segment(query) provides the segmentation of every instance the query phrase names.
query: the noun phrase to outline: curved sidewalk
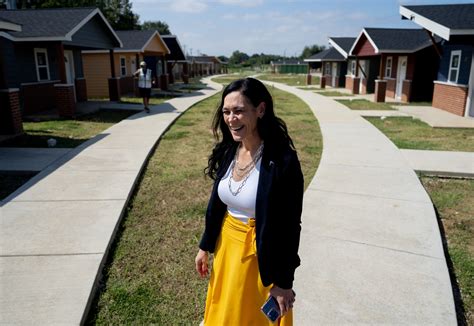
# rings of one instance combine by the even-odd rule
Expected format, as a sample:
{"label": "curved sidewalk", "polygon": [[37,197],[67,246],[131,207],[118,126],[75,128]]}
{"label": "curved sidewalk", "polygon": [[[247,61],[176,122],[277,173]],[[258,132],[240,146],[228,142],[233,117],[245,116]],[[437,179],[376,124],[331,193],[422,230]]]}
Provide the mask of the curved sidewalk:
{"label": "curved sidewalk", "polygon": [[327,97],[281,84],[268,82],[266,83],[296,95],[305,101],[313,111],[320,124],[324,144],[321,162],[314,178],[305,193],[300,251],[302,262],[296,273],[295,288],[297,300],[295,307],[295,325],[356,325],[360,324],[387,325],[456,325],[456,315],[450,279],[435,211],[432,202],[415,173],[396,146],[374,126],[341,104]]}
{"label": "curved sidewalk", "polygon": [[0,324],[32,324],[39,325],[62,324],[80,324],[85,319],[110,246],[135,185],[155,145],[163,133],[176,118],[194,104],[218,92],[222,86],[205,78],[208,88],[182,97],[172,99],[158,106],[153,106],[150,114],[140,112],[120,122],[56,160],[0,204]]}

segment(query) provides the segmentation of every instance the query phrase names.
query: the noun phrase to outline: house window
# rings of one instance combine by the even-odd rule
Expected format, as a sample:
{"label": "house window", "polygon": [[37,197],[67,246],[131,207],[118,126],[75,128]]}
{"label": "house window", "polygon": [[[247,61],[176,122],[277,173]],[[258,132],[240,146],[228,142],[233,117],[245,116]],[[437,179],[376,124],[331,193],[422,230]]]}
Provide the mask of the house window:
{"label": "house window", "polygon": [[349,74],[353,76],[355,76],[356,70],[356,60],[350,60],[349,69]]}
{"label": "house window", "polygon": [[451,52],[450,63],[449,68],[448,81],[453,83],[457,83],[458,81],[460,67],[461,55],[461,50],[456,50],[458,51],[453,51]]}
{"label": "house window", "polygon": [[49,80],[50,80],[49,66],[48,61],[47,49],[41,48],[35,48],[34,51],[35,60],[37,76],[38,81]]}
{"label": "house window", "polygon": [[121,76],[125,76],[127,75],[126,62],[126,58],[124,57],[120,57],[120,72]]}
{"label": "house window", "polygon": [[326,75],[330,75],[331,74],[330,63],[328,62],[326,62],[325,69],[325,73]]}
{"label": "house window", "polygon": [[391,77],[392,73],[392,61],[393,61],[391,56],[389,57],[387,57],[386,62],[385,73],[385,77]]}

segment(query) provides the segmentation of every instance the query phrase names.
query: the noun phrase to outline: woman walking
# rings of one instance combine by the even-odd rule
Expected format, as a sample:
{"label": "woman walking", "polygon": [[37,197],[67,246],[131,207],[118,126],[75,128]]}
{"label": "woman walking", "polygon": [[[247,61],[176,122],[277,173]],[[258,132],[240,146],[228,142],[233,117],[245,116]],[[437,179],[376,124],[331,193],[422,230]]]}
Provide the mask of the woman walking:
{"label": "woman walking", "polygon": [[272,96],[261,82],[252,78],[245,78],[233,82],[224,89],[221,101],[213,121],[213,129],[216,139],[220,140],[210,155],[206,172],[215,181],[208,206],[204,231],[195,261],[197,272],[204,278],[209,272],[209,254],[213,253],[214,257],[207,295],[204,326],[223,325],[272,325],[260,309],[270,295],[275,298],[281,314],[278,325],[292,325],[292,309],[296,294],[292,289],[295,269],[299,266],[300,260],[297,253],[299,244],[303,190],[303,178],[300,165],[292,140],[288,134],[285,123],[274,114]]}

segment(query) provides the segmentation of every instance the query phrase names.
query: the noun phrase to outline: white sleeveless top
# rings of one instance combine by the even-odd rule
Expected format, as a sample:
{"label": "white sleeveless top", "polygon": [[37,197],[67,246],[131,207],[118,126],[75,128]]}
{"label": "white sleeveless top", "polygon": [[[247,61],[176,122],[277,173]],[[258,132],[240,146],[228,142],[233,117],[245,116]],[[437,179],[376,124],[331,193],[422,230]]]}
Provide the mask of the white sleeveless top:
{"label": "white sleeveless top", "polygon": [[[226,173],[219,183],[218,188],[218,195],[222,202],[227,205],[227,209],[230,214],[244,223],[247,223],[248,219],[255,217],[256,198],[261,164],[261,157],[257,162],[255,168],[250,173],[249,177],[239,193],[235,196],[229,191],[229,179],[231,175],[231,171],[232,163],[229,167]],[[231,189],[235,192],[241,184],[243,180],[237,182],[232,179],[231,182]]]}
{"label": "white sleeveless top", "polygon": [[146,73],[144,73],[142,68],[139,69],[139,74],[138,87],[141,88],[151,88],[152,86],[152,78],[151,73],[153,72],[149,69],[146,69]]}

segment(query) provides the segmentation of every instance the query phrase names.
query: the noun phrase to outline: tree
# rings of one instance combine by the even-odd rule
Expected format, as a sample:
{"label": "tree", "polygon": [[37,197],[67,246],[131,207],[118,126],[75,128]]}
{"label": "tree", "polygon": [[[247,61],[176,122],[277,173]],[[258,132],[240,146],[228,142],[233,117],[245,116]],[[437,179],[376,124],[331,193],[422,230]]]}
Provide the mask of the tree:
{"label": "tree", "polygon": [[139,16],[132,11],[132,5],[129,0],[51,0],[17,0],[17,8],[22,9],[33,8],[31,9],[44,8],[59,8],[82,7],[98,7],[102,12],[114,29],[119,30],[140,29],[140,25],[138,24]]}
{"label": "tree", "polygon": [[144,21],[140,28],[143,30],[156,30],[158,31],[160,35],[168,35],[172,34],[169,29],[169,25],[165,22],[159,21]]}
{"label": "tree", "polygon": [[320,52],[325,50],[327,48],[323,45],[315,45],[317,44],[310,46],[305,46],[300,56],[300,59],[304,59],[309,57]]}
{"label": "tree", "polygon": [[229,64],[241,64],[248,60],[249,58],[249,56],[245,53],[244,53],[237,50],[235,51],[234,51],[229,59]]}
{"label": "tree", "polygon": [[218,59],[222,61],[223,62],[228,62],[229,60],[229,58],[223,55],[219,56],[218,55]]}

